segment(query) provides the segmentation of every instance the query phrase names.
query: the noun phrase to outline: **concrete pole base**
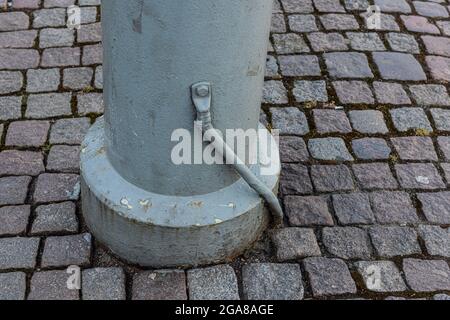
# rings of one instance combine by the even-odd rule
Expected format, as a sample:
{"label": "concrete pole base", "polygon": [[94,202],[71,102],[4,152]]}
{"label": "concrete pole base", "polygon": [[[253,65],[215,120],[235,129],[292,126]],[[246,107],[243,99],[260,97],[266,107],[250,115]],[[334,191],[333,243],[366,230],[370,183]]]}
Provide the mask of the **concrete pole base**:
{"label": "concrete pole base", "polygon": [[[165,267],[187,267],[217,263],[227,261],[239,255],[257,239],[266,227],[270,218],[263,201],[256,192],[249,187],[243,179],[221,190],[203,195],[189,196],[169,196],[148,192],[128,182],[117,173],[110,163],[106,155],[104,141],[104,121],[101,117],[90,130],[83,144],[81,155],[82,205],[84,218],[93,235],[120,257],[138,265],[158,268]],[[278,186],[280,168],[279,151],[272,142],[272,164],[276,169],[276,174],[268,176],[261,176],[262,181],[274,191]],[[253,170],[259,170],[259,166],[254,166]]]}

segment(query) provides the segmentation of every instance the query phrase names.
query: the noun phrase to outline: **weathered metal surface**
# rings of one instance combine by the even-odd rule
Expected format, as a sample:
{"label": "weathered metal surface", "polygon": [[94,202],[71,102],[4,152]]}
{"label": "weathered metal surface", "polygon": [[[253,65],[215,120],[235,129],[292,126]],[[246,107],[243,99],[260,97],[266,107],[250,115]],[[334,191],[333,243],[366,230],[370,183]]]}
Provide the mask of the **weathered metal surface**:
{"label": "weathered metal surface", "polygon": [[215,89],[212,104],[214,126],[220,130],[239,128],[244,129],[257,128],[259,116],[272,6],[272,0],[201,0],[192,1],[178,0],[138,0],[124,1],[113,0],[102,2],[102,14],[104,57],[104,94],[106,109],[106,148],[111,163],[126,180],[146,190],[162,194],[179,195],[202,194],[219,190],[237,181],[239,177],[231,167],[204,165],[178,166],[171,163],[170,152],[174,144],[170,140],[172,131],[179,128],[192,130],[195,117],[190,96],[190,85],[200,81],[210,81]]}

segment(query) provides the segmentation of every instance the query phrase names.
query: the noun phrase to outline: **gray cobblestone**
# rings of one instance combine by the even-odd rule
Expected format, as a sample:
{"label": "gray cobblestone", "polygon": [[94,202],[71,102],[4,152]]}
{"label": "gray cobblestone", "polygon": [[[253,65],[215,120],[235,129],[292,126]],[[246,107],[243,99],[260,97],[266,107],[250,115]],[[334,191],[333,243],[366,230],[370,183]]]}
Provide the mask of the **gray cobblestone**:
{"label": "gray cobblestone", "polygon": [[352,131],[350,123],[344,111],[324,109],[315,109],[313,112],[314,122],[315,120],[316,129],[318,133],[348,133]]}
{"label": "gray cobblestone", "polygon": [[278,104],[284,104],[288,103],[287,91],[282,82],[280,81],[275,81],[271,80],[273,81],[267,81],[264,83],[263,96],[263,103]]}
{"label": "gray cobblestone", "polygon": [[359,159],[368,160],[377,160],[388,159],[391,153],[391,150],[384,139],[378,138],[363,138],[352,140],[352,148],[354,152]]}
{"label": "gray cobblestone", "polygon": [[348,49],[348,46],[344,38],[341,34],[337,33],[331,33],[313,32],[315,33],[310,33],[306,36],[311,44],[312,49],[316,52],[331,51],[344,51]]}
{"label": "gray cobblestone", "polygon": [[202,269],[197,269],[189,270],[187,274],[187,283],[188,283],[190,299],[195,300],[239,300],[239,296],[236,276],[234,271],[229,265],[218,265],[220,266],[210,267]]}
{"label": "gray cobblestone", "polygon": [[422,209],[428,221],[433,223],[442,224],[450,224],[450,192],[439,192],[437,193],[421,193],[417,194],[417,196],[422,205]]}
{"label": "gray cobblestone", "polygon": [[125,287],[125,274],[121,268],[95,268],[93,269],[88,269],[83,271],[82,276],[82,292],[83,300],[125,300],[126,296]]}
{"label": "gray cobblestone", "polygon": [[27,176],[21,176],[19,177],[6,177],[0,178],[0,205],[9,205],[24,204],[26,199],[29,185],[31,181],[31,177]]}
{"label": "gray cobblestone", "polygon": [[406,0],[375,0],[375,4],[379,6],[382,12],[393,12],[410,13],[411,9]]}
{"label": "gray cobblestone", "polygon": [[363,189],[396,189],[398,186],[398,184],[391,172],[389,165],[385,163],[368,163],[366,164],[357,164],[353,165],[353,171],[355,175],[358,182]]}
{"label": "gray cobblestone", "polygon": [[378,222],[383,224],[396,223],[404,224],[405,223],[413,223],[418,221],[417,213],[408,194],[406,192],[398,191],[395,192],[383,191],[371,193],[371,198],[375,215]]}
{"label": "gray cobblestone", "polygon": [[389,52],[373,52],[373,58],[378,68],[383,79],[392,80],[409,80],[413,81],[428,80],[419,62],[415,59],[413,55],[409,54]]}
{"label": "gray cobblestone", "polygon": [[430,110],[430,111],[437,129],[441,131],[450,131],[450,110],[443,109],[439,108],[434,108]]}
{"label": "gray cobblestone", "polygon": [[51,144],[81,144],[90,126],[90,122],[89,118],[75,118],[71,119],[61,119],[56,121],[52,126],[49,139]]}
{"label": "gray cobblestone", "polygon": [[316,239],[313,229],[299,228],[284,228],[275,231],[272,237],[276,251],[277,258],[280,262],[299,259],[312,256],[320,256],[321,252]]}
{"label": "gray cobblestone", "polygon": [[387,226],[386,227],[374,226],[369,229],[369,233],[377,254],[381,257],[385,257],[406,256],[416,254],[420,254],[421,250],[417,240],[417,232],[412,228],[405,227]]}
{"label": "gray cobblestone", "polygon": [[438,260],[404,259],[403,264],[403,268],[408,285],[415,291],[422,292],[428,292],[442,290],[450,290],[450,269],[446,261]]}
{"label": "gray cobblestone", "polygon": [[366,56],[362,53],[350,52],[351,53],[343,52],[338,52],[334,53],[325,53],[324,56],[328,71],[331,77],[338,78],[372,78],[373,74],[369,66]]}
{"label": "gray cobblestone", "polygon": [[307,166],[296,164],[283,164],[282,169],[280,181],[280,189],[284,195],[297,194],[309,194],[313,192],[313,189],[311,181],[309,177],[308,170]]}
{"label": "gray cobblestone", "polygon": [[437,155],[434,148],[433,141],[428,137],[399,137],[395,138],[390,138],[397,152],[402,160],[424,160],[437,161]]}
{"label": "gray cobblestone", "polygon": [[[361,261],[356,264],[358,271],[361,275],[365,283],[367,289],[377,292],[397,292],[406,291],[406,286],[398,269],[394,263],[390,261]],[[373,280],[373,273],[374,269],[380,276],[378,282]]]}
{"label": "gray cobblestone", "polygon": [[0,274],[0,300],[4,301],[7,300],[25,300],[26,284],[26,274],[22,272],[13,272],[11,273],[4,273]]}
{"label": "gray cobblestone", "polygon": [[371,251],[370,241],[366,231],[359,228],[351,227],[334,227],[332,228],[324,228],[322,232],[322,241],[329,253],[337,257],[345,259],[365,259],[370,258],[372,249]]}
{"label": "gray cobblestone", "polygon": [[71,93],[51,93],[49,94],[34,94],[29,96],[28,99],[26,114],[27,117],[40,119],[66,115],[71,115]]}
{"label": "gray cobblestone", "polygon": [[289,15],[288,18],[290,29],[295,32],[308,32],[317,31],[318,29],[314,15],[308,14],[306,15]]}
{"label": "gray cobblestone", "polygon": [[30,206],[26,205],[18,206],[0,207],[0,236],[5,236],[20,235],[25,233],[27,228],[29,216],[30,216]]}
{"label": "gray cobblestone", "polygon": [[328,97],[327,90],[325,81],[295,81],[295,86],[293,90],[293,94],[297,102],[328,102]]}
{"label": "gray cobblestone", "polygon": [[289,222],[293,226],[315,226],[319,225],[326,226],[332,226],[334,223],[328,207],[327,199],[325,197],[317,196],[309,196],[305,197],[295,196],[286,196],[284,201],[286,212]]}
{"label": "gray cobblestone", "polygon": [[373,95],[369,87],[365,82],[359,81],[334,81],[333,84],[339,99],[341,103],[348,104],[373,104],[374,100]]}
{"label": "gray cobblestone", "polygon": [[184,272],[179,270],[160,270],[155,272],[145,271],[135,274],[133,279],[132,296],[133,300],[187,300],[186,285],[186,276]]}
{"label": "gray cobblestone", "polygon": [[350,194],[335,194],[332,196],[334,208],[335,213],[340,224],[346,225],[359,224],[371,224],[375,222],[375,218],[371,208],[369,198],[367,194],[361,193],[352,193]]}
{"label": "gray cobblestone", "polygon": [[450,106],[450,97],[449,97],[445,87],[441,85],[434,85],[428,84],[426,85],[411,85],[409,88],[411,92],[412,96],[418,104],[428,106],[432,105],[435,106]]}
{"label": "gray cobblestone", "polygon": [[439,173],[434,165],[429,163],[412,163],[408,164],[398,164],[395,166],[399,182],[402,187],[406,189],[435,189],[444,188],[445,185]]}
{"label": "gray cobblestone", "polygon": [[55,69],[31,69],[27,71],[27,92],[34,93],[53,91],[55,91],[58,89],[60,81],[60,74],[58,69],[54,68]]}
{"label": "gray cobblestone", "polygon": [[82,67],[80,68],[72,68],[64,69],[63,78],[63,84],[66,88],[74,90],[81,90],[90,86],[92,80],[93,74],[93,69],[86,67]]}
{"label": "gray cobblestone", "polygon": [[74,174],[59,174],[45,173],[40,175],[37,180],[35,189],[33,197],[36,203],[41,203],[57,201],[77,200],[79,196],[80,191],[79,176]]}
{"label": "gray cobblestone", "polygon": [[91,235],[87,233],[83,234],[71,236],[51,237],[46,238],[41,264],[45,268],[52,267],[62,267],[71,265],[86,266],[90,264],[91,248]]}
{"label": "gray cobblestone", "polygon": [[352,178],[350,169],[344,165],[313,165],[311,168],[311,176],[314,186],[316,190],[321,192],[340,191],[346,191],[354,189],[354,183]]}
{"label": "gray cobblestone", "polygon": [[36,234],[63,233],[73,233],[78,231],[78,220],[75,213],[75,204],[71,202],[64,202],[62,203],[40,206],[36,208],[36,216],[33,222],[31,230],[31,234],[36,235]]}
{"label": "gray cobblestone", "polygon": [[285,108],[271,108],[270,110],[272,114],[272,124],[274,129],[280,129],[280,134],[293,135],[304,135],[309,132],[309,128],[307,120],[305,114],[298,109],[294,107],[289,107]]}
{"label": "gray cobblestone", "polygon": [[262,263],[260,264],[248,264],[243,267],[243,289],[245,298],[251,300],[299,300],[303,299],[304,292],[301,271],[299,265],[291,264],[280,264]]}
{"label": "gray cobblestone", "polygon": [[277,53],[281,54],[285,54],[300,53],[311,52],[308,46],[301,36],[293,33],[287,34],[273,34],[274,43],[274,47]]}
{"label": "gray cobblestone", "polygon": [[324,160],[347,161],[352,161],[353,159],[346,146],[344,141],[340,138],[316,138],[308,140],[308,146],[311,154],[315,159]]}
{"label": "gray cobblestone", "polygon": [[11,96],[3,96],[5,97],[0,97],[0,120],[12,120],[19,119],[21,116],[21,107],[22,101],[21,97]]}
{"label": "gray cobblestone", "polygon": [[437,256],[450,257],[450,228],[442,228],[438,226],[421,225],[418,229],[420,236],[424,241],[428,254]]}
{"label": "gray cobblestone", "polygon": [[347,37],[350,41],[351,49],[359,51],[382,51],[386,50],[384,45],[379,36],[375,33],[353,32],[346,33]]}
{"label": "gray cobblestone", "polygon": [[420,15],[428,17],[441,18],[445,18],[449,17],[449,13],[443,5],[437,3],[433,3],[421,1],[413,1],[414,6],[416,10]]}
{"label": "gray cobblestone", "polygon": [[388,42],[390,46],[394,51],[405,52],[409,53],[416,54],[420,53],[419,45],[413,36],[407,34],[397,33],[388,33],[386,36]]}
{"label": "gray cobblestone", "polygon": [[31,279],[30,286],[30,292],[28,296],[28,300],[79,300],[79,290],[72,290],[68,289],[67,285],[67,281],[70,275],[64,270],[57,270],[53,271],[42,271],[34,273]]}
{"label": "gray cobblestone", "polygon": [[319,64],[318,58],[313,55],[292,55],[290,56],[279,56],[278,60],[279,60],[281,72],[283,76],[321,76],[321,70]]}
{"label": "gray cobblestone", "polygon": [[387,133],[388,129],[385,123],[383,114],[379,111],[373,110],[355,110],[349,112],[349,117],[354,129],[362,133],[367,133],[371,134],[380,133]]}
{"label": "gray cobblestone", "polygon": [[33,176],[37,175],[45,170],[43,160],[43,155],[39,152],[26,151],[8,150],[0,152],[0,175],[28,175]]}
{"label": "gray cobblestone", "polygon": [[385,104],[404,105],[411,104],[411,101],[406,92],[403,88],[401,84],[396,83],[378,82],[374,82],[373,85],[378,102]]}
{"label": "gray cobblestone", "polygon": [[1,71],[0,74],[0,94],[4,94],[17,92],[18,90],[19,92],[22,87],[23,83],[23,77],[21,73],[16,71]]}
{"label": "gray cobblestone", "polygon": [[39,238],[29,238],[18,237],[14,238],[0,238],[0,270],[17,269],[33,269],[36,264],[36,259],[38,252],[39,242]]}
{"label": "gray cobblestone", "polygon": [[433,130],[428,119],[423,109],[419,108],[412,108],[406,107],[404,108],[399,108],[390,110],[390,112],[394,125],[398,131],[404,132],[410,130],[420,129],[429,132]]}
{"label": "gray cobblestone", "polygon": [[304,141],[301,137],[293,136],[281,136],[279,141],[280,157],[282,162],[286,163],[307,161],[309,158],[309,154],[306,145]]}
{"label": "gray cobblestone", "polygon": [[308,258],[304,260],[304,265],[311,284],[313,295],[317,297],[331,295],[335,295],[351,293],[356,293],[356,286],[346,265],[343,260],[337,259],[332,259],[317,257],[319,258]]}

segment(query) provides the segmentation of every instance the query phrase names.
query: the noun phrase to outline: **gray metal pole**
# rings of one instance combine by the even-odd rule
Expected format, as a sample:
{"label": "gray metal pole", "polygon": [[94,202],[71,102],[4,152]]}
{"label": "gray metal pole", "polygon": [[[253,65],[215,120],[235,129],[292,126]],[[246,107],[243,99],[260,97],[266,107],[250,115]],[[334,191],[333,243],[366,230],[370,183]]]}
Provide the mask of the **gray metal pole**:
{"label": "gray metal pole", "polygon": [[[267,223],[267,217],[262,200],[231,167],[223,165],[175,165],[171,160],[171,152],[174,144],[171,140],[172,131],[181,128],[192,130],[196,115],[192,105],[190,88],[193,83],[204,81],[212,83],[214,90],[211,112],[215,128],[223,132],[227,129],[258,129],[259,117],[272,4],[272,0],[131,0],[127,1],[110,0],[102,2],[102,18],[104,57],[104,83],[105,117],[92,128],[85,141],[81,158],[83,210],[86,221],[94,234],[120,256],[139,264],[153,266],[196,265],[221,261],[239,253],[256,239]],[[271,189],[276,189],[278,174],[260,178]],[[279,165],[277,149],[273,161]]]}

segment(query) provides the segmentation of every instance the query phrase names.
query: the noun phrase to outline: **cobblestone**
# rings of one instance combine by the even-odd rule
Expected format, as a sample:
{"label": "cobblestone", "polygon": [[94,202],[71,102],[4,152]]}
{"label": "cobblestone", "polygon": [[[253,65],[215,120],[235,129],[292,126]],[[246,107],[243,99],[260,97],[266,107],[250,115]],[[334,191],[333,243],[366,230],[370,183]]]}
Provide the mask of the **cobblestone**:
{"label": "cobblestone", "polygon": [[355,130],[362,133],[372,134],[381,133],[387,133],[388,129],[384,120],[384,116],[380,111],[372,110],[357,110],[349,112],[350,120]]}
{"label": "cobblestone", "polygon": [[354,227],[335,227],[331,228],[323,228],[322,241],[330,254],[337,257],[345,259],[366,259],[371,257],[371,250],[369,238],[365,230]]}
{"label": "cobblestone", "polygon": [[309,139],[308,146],[312,157],[316,159],[323,160],[348,161],[352,161],[353,159],[346,146],[344,141],[340,138],[318,138],[314,139]]}
{"label": "cobblestone", "polygon": [[4,301],[7,300],[25,300],[26,282],[26,274],[22,272],[12,272],[10,273],[4,273],[0,274],[0,300]]}
{"label": "cobblestone", "polygon": [[450,269],[446,261],[438,260],[405,259],[403,262],[403,268],[408,285],[414,290],[420,292],[426,292],[442,290],[450,290]]}
{"label": "cobblestone", "polygon": [[5,236],[20,235],[25,233],[27,228],[29,216],[30,216],[30,206],[26,205],[20,206],[0,207],[0,236]]}
{"label": "cobblestone", "polygon": [[351,174],[351,172],[347,166],[343,165],[315,165],[311,167],[311,176],[315,189],[318,191],[326,192],[327,191],[346,191],[354,189],[354,183]]}
{"label": "cobblestone", "polygon": [[238,300],[239,296],[236,276],[234,271],[229,265],[222,265],[201,269],[197,269],[189,270],[187,274],[187,282],[190,289],[189,293],[192,300]]}
{"label": "cobblestone", "polygon": [[428,137],[398,137],[396,138],[392,138],[391,140],[397,152],[402,160],[424,160],[437,161],[438,159],[433,145],[433,141]]}
{"label": "cobblestone", "polygon": [[356,286],[346,265],[343,260],[339,259],[317,258],[308,258],[304,260],[304,266],[308,275],[312,287],[313,295],[318,297],[322,296],[343,294],[356,292]]}
{"label": "cobblestone", "polygon": [[186,276],[184,271],[174,270],[160,270],[155,272],[145,271],[136,274],[133,279],[132,298],[134,300],[187,300],[186,285]]}
{"label": "cobblestone", "polygon": [[263,264],[251,264],[243,266],[243,289],[245,298],[251,300],[299,300],[303,299],[304,291],[301,271],[299,265],[291,264],[273,264],[265,263]]}
{"label": "cobblestone", "polygon": [[79,176],[74,174],[58,174],[46,173],[40,175],[37,180],[36,185],[35,191],[33,197],[35,202],[40,203],[58,201],[77,200],[80,192]]}
{"label": "cobblestone", "polygon": [[313,229],[299,228],[284,228],[275,232],[272,238],[276,251],[277,258],[280,262],[299,259],[312,256],[320,256],[321,252],[316,239]]}
{"label": "cobblestone", "polygon": [[286,196],[284,201],[286,212],[289,222],[293,226],[315,226],[319,225],[326,226],[332,226],[334,222],[328,207],[328,203],[326,198],[318,196],[309,196],[305,197],[295,196]]}
{"label": "cobblestone", "polygon": [[350,123],[344,111],[331,110],[323,109],[315,109],[313,113],[316,129],[318,133],[348,133],[352,131]]}
{"label": "cobblestone", "polygon": [[415,254],[420,254],[421,250],[417,238],[418,238],[417,234],[413,228],[388,226],[384,227],[377,227],[379,226],[369,228],[369,233],[374,247],[378,256],[385,258],[388,258],[398,256],[407,256]]}
{"label": "cobblestone", "polygon": [[431,255],[447,257],[450,257],[450,228],[442,228],[438,226],[421,225],[418,229],[420,236],[424,241],[426,248],[427,252]]}
{"label": "cobblestone", "polygon": [[370,163],[368,164],[357,164],[353,165],[353,171],[355,175],[358,182],[363,189],[395,189],[399,186],[392,174],[389,166],[385,163]]}
{"label": "cobblestone", "polygon": [[417,213],[408,194],[402,191],[391,192],[385,191],[371,193],[371,198],[375,215],[378,222],[382,224],[397,223],[413,223],[418,221]]}
{"label": "cobblestone", "polygon": [[450,207],[449,203],[450,199],[450,192],[439,192],[437,193],[419,193],[417,196],[422,205],[422,209],[428,221],[434,223],[446,224],[450,224]]}
{"label": "cobblestone", "polygon": [[273,128],[280,130],[280,134],[293,135],[306,135],[309,131],[309,126],[305,114],[298,109],[294,107],[290,107],[286,108],[271,108]]}
{"label": "cobblestone", "polygon": [[57,270],[53,271],[40,271],[34,273],[31,279],[30,288],[30,292],[28,296],[28,300],[79,300],[79,290],[72,290],[68,288],[67,283],[68,278],[70,275],[64,270]]}
{"label": "cobblestone", "polygon": [[346,225],[359,224],[371,224],[375,222],[375,218],[372,210],[370,204],[369,198],[367,194],[363,193],[353,193],[349,194],[336,194],[332,196],[334,208],[335,213],[340,224]]}
{"label": "cobblestone", "polygon": [[15,238],[0,238],[0,270],[17,269],[32,269],[35,267],[39,244],[39,238],[31,238],[17,237]]}
{"label": "cobblestone", "polygon": [[394,125],[398,131],[404,132],[410,130],[421,129],[429,132],[433,130],[428,119],[423,109],[410,107],[406,107],[404,108],[399,108],[390,110],[390,112]]}
{"label": "cobblestone", "polygon": [[126,296],[125,287],[125,274],[121,268],[96,268],[92,269],[84,270],[82,276],[82,292],[83,300],[125,300]]}
{"label": "cobblestone", "polygon": [[352,141],[352,148],[354,152],[359,159],[368,160],[379,160],[388,159],[391,153],[391,150],[384,139],[378,138],[362,138],[360,139],[356,139]]}
{"label": "cobblestone", "polygon": [[48,237],[45,242],[41,265],[45,268],[52,267],[60,267],[72,265],[84,266],[89,265],[91,253],[91,235],[87,233],[78,235],[57,237]]}
{"label": "cobblestone", "polygon": [[40,206],[36,208],[36,216],[33,222],[31,230],[31,234],[68,233],[74,233],[78,231],[78,220],[75,213],[76,208],[73,202],[64,202],[63,203],[53,204]]}
{"label": "cobblestone", "polygon": [[413,56],[409,54],[388,52],[373,52],[373,58],[380,72],[382,78],[388,80],[408,80],[415,81],[426,80],[427,78],[419,62]]}
{"label": "cobblestone", "polygon": [[[406,291],[406,286],[398,269],[394,263],[390,261],[361,261],[356,264],[359,273],[360,273],[364,280],[366,288],[372,291],[379,292],[397,292]],[[381,276],[378,280],[373,281],[373,277],[374,271]]]}
{"label": "cobblestone", "polygon": [[296,164],[285,164],[281,167],[283,168],[281,175],[280,182],[280,189],[284,195],[295,194],[309,194],[313,192],[313,189],[311,181],[309,177],[308,170],[307,166]]}
{"label": "cobblestone", "polygon": [[445,188],[445,185],[439,173],[434,165],[429,163],[412,163],[408,164],[398,164],[395,166],[399,182],[402,187],[406,189],[434,189]]}

